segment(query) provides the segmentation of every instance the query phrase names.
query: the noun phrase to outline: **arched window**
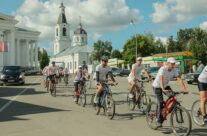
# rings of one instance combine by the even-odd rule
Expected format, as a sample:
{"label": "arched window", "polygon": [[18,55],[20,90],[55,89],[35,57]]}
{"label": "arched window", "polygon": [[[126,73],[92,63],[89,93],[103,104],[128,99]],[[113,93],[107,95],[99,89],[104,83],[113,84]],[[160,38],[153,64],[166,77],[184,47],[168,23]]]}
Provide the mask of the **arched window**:
{"label": "arched window", "polygon": [[63,36],[66,36],[67,32],[66,34],[66,28],[64,26],[63,31]]}
{"label": "arched window", "polygon": [[58,36],[58,28],[56,28],[56,36]]}

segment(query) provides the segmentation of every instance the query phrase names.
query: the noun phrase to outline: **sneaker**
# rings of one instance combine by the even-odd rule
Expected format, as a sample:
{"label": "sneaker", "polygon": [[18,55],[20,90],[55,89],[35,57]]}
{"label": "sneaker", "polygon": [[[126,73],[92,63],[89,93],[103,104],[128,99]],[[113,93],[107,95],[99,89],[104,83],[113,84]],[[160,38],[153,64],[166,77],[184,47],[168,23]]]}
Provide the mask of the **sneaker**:
{"label": "sneaker", "polygon": [[207,115],[203,116],[203,122],[206,123],[207,123]]}
{"label": "sneaker", "polygon": [[78,99],[76,98],[75,97],[74,102],[77,102]]}
{"label": "sneaker", "polygon": [[130,99],[134,98],[134,97],[133,93],[129,93],[129,97]]}
{"label": "sneaker", "polygon": [[98,97],[96,95],[94,98],[94,103],[97,104],[98,102]]}

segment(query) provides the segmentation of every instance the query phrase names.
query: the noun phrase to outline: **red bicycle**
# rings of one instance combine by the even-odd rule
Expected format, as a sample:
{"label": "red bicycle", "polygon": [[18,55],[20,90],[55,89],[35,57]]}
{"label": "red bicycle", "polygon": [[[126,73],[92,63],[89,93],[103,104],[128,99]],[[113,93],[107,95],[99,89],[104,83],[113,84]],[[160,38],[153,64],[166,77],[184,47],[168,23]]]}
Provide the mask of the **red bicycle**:
{"label": "red bicycle", "polygon": [[[170,114],[171,112],[170,121],[171,129],[176,136],[187,136],[190,134],[192,126],[191,118],[189,113],[177,100],[176,96],[180,94],[186,94],[183,92],[176,92],[172,93],[171,97],[168,98],[166,102],[164,102],[164,107],[161,111],[161,114],[163,118],[163,121],[167,119],[168,114]],[[155,129],[157,129],[158,128],[157,123],[157,110],[158,106],[157,103],[153,102],[152,102],[147,106],[146,120],[150,128]]]}

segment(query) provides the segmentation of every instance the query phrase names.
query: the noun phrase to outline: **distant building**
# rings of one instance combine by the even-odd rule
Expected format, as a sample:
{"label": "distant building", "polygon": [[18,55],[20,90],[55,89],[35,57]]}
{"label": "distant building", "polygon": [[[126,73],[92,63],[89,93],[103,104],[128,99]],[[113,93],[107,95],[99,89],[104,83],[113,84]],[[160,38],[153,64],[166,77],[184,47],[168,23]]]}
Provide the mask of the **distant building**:
{"label": "distant building", "polygon": [[70,25],[67,21],[65,14],[65,8],[63,4],[64,3],[61,3],[59,16],[55,29],[55,33],[54,52],[54,57],[53,55],[50,59],[50,61],[54,61],[59,65],[63,67],[67,67],[71,73],[75,73],[74,72],[78,67],[79,65],[84,64],[89,65],[90,63],[90,56],[93,51],[93,47],[89,46],[88,45],[88,40],[87,33],[83,28],[82,24],[81,23],[81,19],[78,28],[74,31],[73,40],[71,43],[70,34]]}
{"label": "distant building", "polygon": [[15,26],[18,22],[19,21],[15,20],[13,16],[10,16],[0,13],[0,41],[4,41],[8,43],[8,52],[0,52],[0,68],[1,68],[6,65],[16,65],[23,66],[38,67],[38,38],[40,34],[40,32],[27,30],[22,28],[17,27]]}

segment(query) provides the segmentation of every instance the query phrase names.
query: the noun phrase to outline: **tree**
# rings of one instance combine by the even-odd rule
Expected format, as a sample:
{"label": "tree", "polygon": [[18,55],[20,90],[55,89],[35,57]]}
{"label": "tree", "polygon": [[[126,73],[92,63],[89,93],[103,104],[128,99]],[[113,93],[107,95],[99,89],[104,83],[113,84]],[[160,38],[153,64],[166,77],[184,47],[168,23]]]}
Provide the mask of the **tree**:
{"label": "tree", "polygon": [[39,63],[40,63],[40,67],[42,70],[45,66],[49,65],[49,61],[50,61],[46,50],[44,48],[43,51],[41,55]]}
{"label": "tree", "polygon": [[[137,35],[137,55],[141,57],[144,57],[154,55],[152,54],[156,53],[156,44],[155,44],[153,36],[151,34],[145,35],[139,35],[141,34]],[[128,39],[124,46],[123,51],[123,59],[130,64],[131,64],[135,63],[136,57],[136,38],[134,35],[132,38]]]}
{"label": "tree", "polygon": [[158,53],[162,53],[166,52],[166,49],[162,41],[160,40],[162,39],[158,39],[155,43],[156,47],[156,51],[154,52]]}
{"label": "tree", "polygon": [[100,61],[103,55],[104,56],[108,56],[106,57],[110,58],[112,49],[111,42],[107,41],[104,42],[100,40],[99,40],[95,43],[94,44],[94,50],[91,56],[92,59],[93,57],[93,60],[97,60]]}
{"label": "tree", "polygon": [[115,58],[122,59],[122,55],[120,51],[118,50],[113,50],[112,54],[111,55],[112,58]]}
{"label": "tree", "polygon": [[38,60],[39,62],[42,55],[42,51],[41,53],[40,48],[38,48]]}

